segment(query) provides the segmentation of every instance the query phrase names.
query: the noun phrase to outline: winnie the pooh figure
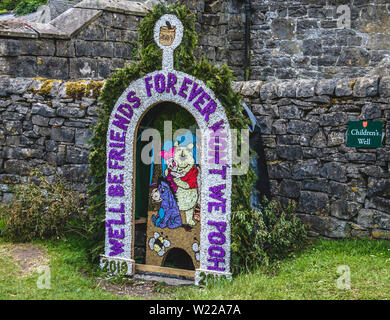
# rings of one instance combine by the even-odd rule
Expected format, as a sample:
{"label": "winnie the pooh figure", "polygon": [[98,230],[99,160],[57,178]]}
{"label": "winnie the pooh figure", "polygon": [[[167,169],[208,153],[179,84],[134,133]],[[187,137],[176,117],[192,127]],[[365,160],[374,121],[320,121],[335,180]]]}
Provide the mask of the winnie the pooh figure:
{"label": "winnie the pooh figure", "polygon": [[180,176],[173,179],[175,184],[177,185],[176,196],[178,205],[180,210],[185,212],[186,221],[188,225],[193,226],[197,223],[193,220],[194,214],[194,209],[198,200],[198,184],[197,180],[198,176],[198,171],[193,154],[193,142],[185,146],[179,146],[179,142],[175,141],[174,160],[176,165],[175,169]]}

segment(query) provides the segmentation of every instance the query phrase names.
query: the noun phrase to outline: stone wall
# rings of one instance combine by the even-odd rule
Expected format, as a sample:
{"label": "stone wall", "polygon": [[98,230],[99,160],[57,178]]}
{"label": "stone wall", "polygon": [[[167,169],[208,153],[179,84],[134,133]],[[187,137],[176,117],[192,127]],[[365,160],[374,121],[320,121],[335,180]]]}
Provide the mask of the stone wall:
{"label": "stone wall", "polygon": [[[311,235],[320,235],[331,238],[342,238],[348,235],[390,239],[390,77],[331,80],[262,81],[235,82],[235,89],[241,93],[260,123],[271,187],[272,197],[284,203],[291,199],[298,203],[297,211],[301,219],[310,226]],[[97,97],[103,82],[89,81],[74,82],[54,80],[0,77],[0,201],[10,201],[13,196],[10,186],[25,182],[31,169],[39,167],[49,178],[57,170],[81,193],[85,193],[88,180],[88,140],[92,134],[90,126],[96,123],[98,106]],[[384,120],[384,138],[382,148],[374,149],[347,148],[345,140],[348,120]]]}
{"label": "stone wall", "polygon": [[99,7],[90,6],[88,0],[84,0],[74,8],[68,10],[47,24],[35,23],[28,24],[24,22],[0,23],[0,75],[9,75],[13,77],[43,77],[53,79],[106,79],[115,69],[120,68],[137,58],[137,43],[138,35],[137,28],[142,18],[146,13],[146,8],[129,6],[125,8],[114,8],[105,6]]}
{"label": "stone wall", "polygon": [[[390,27],[389,0],[296,0],[290,1],[268,0],[252,0],[251,51],[251,79],[258,80],[277,78],[281,79],[302,78],[340,78],[352,76],[365,76],[374,69],[385,58],[390,55]],[[346,11],[340,6],[347,6],[351,13],[350,26],[343,20]]]}
{"label": "stone wall", "polygon": [[[21,22],[0,23],[0,75],[9,75],[13,77],[46,77],[54,79],[106,79],[112,71],[123,66],[137,58],[137,29],[142,18],[146,13],[149,6],[130,1],[120,0],[114,7],[109,0],[103,0],[98,2],[91,0],[83,1],[46,24]],[[205,0],[195,1],[185,0],[181,1],[196,14],[196,28],[199,38],[199,49],[197,53],[198,57],[202,54],[212,62],[220,65],[224,63],[229,64],[238,79],[244,79],[244,20],[243,1],[219,1]]]}
{"label": "stone wall", "polygon": [[[250,79],[259,80],[309,78],[319,79],[324,78],[360,77],[369,74],[390,75],[390,35],[389,31],[390,21],[390,0],[295,0],[291,1],[269,0],[251,0],[250,47]],[[245,0],[206,0],[196,1],[184,0],[185,4],[196,13],[202,53],[218,64],[227,63],[235,72],[237,79],[244,79],[245,21]],[[350,24],[344,18],[349,13],[345,10],[350,10]]]}
{"label": "stone wall", "polygon": [[[310,80],[263,82],[259,81],[239,82],[235,84],[236,90],[240,92],[256,116],[261,126],[272,196],[285,204],[290,198],[296,201],[298,214],[302,220],[310,226],[310,234],[333,238],[343,238],[350,235],[354,236],[390,239],[390,77],[329,80]],[[376,149],[366,149],[346,147],[347,124],[349,120],[384,120],[384,134],[383,147]]]}
{"label": "stone wall", "polygon": [[93,134],[89,127],[97,122],[97,111],[98,105],[96,99],[103,82],[88,81],[82,82],[68,82],[22,78],[6,78],[2,77],[0,83],[0,201],[6,202],[12,199],[13,195],[11,189],[11,185],[26,182],[30,171],[34,168],[40,169],[45,175],[50,177],[54,175],[56,170],[66,178],[80,193],[85,193],[89,167],[88,162],[88,140]]}
{"label": "stone wall", "polygon": [[[245,22],[244,1],[234,0],[225,1],[221,0],[201,0],[197,1],[187,0],[181,0],[196,16],[196,29],[199,38],[198,43],[199,47],[198,56],[201,54],[206,57],[213,63],[219,65],[226,63],[234,72],[235,78],[243,80],[245,75],[244,66],[245,34],[244,26]],[[178,2],[178,0],[172,0],[166,2]]]}
{"label": "stone wall", "polygon": [[[339,78],[369,75],[390,75],[390,35],[388,31],[390,24],[390,0],[295,0],[291,1],[269,0],[251,0],[250,39],[250,79],[259,80],[309,78]],[[31,77],[38,76],[61,79],[104,79],[115,69],[136,58],[137,27],[149,7],[145,4],[132,1],[120,0],[113,2],[109,0],[84,0],[74,7],[46,24],[36,23],[29,24],[16,22],[6,25],[0,22],[0,73],[18,77]],[[227,63],[238,79],[243,81],[245,73],[245,0],[202,0],[198,1],[180,0],[196,14],[196,30],[199,36],[199,52],[217,64]],[[344,19],[346,7],[350,12],[350,25]],[[166,0],[167,4],[179,0]]]}

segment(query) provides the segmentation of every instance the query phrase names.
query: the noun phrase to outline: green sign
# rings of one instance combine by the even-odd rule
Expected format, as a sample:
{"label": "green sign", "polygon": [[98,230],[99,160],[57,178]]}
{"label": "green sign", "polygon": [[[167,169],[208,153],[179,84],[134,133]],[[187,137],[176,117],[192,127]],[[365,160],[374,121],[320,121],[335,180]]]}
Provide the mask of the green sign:
{"label": "green sign", "polygon": [[347,140],[346,147],[369,148],[379,148],[382,146],[382,142],[383,136],[382,137],[383,125],[383,121],[348,121]]}

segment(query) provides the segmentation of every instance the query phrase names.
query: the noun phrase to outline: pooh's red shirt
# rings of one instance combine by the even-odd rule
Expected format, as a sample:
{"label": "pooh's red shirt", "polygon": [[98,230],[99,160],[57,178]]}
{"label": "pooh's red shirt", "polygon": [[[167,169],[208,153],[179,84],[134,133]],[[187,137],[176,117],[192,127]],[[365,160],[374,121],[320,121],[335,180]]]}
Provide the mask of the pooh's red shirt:
{"label": "pooh's red shirt", "polygon": [[185,176],[180,178],[183,181],[189,184],[189,189],[197,189],[198,187],[197,180],[198,170],[195,164],[191,169]]}

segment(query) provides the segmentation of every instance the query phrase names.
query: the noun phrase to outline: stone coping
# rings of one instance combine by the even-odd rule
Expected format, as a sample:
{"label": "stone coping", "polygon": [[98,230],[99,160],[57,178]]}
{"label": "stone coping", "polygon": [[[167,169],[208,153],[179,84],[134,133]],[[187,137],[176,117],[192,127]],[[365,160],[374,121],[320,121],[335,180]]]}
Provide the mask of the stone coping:
{"label": "stone coping", "polygon": [[390,98],[390,77],[362,77],[358,78],[326,79],[277,80],[262,82],[264,81],[241,81],[232,83],[234,91],[239,93],[246,97],[253,98],[257,98],[263,101],[284,98],[308,98],[319,99],[323,96],[342,97],[352,97],[360,98],[377,96],[383,98]]}
{"label": "stone coping", "polygon": [[38,35],[36,31],[27,23],[22,21],[17,20],[15,21],[6,21],[8,22],[2,21],[0,23],[0,36],[11,37],[35,38],[38,38]]}
{"label": "stone coping", "polygon": [[[322,102],[321,97],[326,96],[340,98],[362,98],[367,97],[390,98],[390,76],[388,77],[365,77],[350,79],[351,78],[335,79],[320,79],[290,80],[256,81],[241,81],[233,82],[232,86],[234,91],[241,94],[245,98],[258,99],[261,101],[269,101],[283,98],[308,99],[312,99],[312,102]],[[14,82],[19,84],[35,82],[43,82],[47,80],[56,81],[63,83],[77,82],[82,81],[96,81],[92,79],[76,80],[61,80],[41,78],[13,78],[9,76],[0,76],[0,83],[10,83]]]}
{"label": "stone coping", "polygon": [[106,0],[102,1],[90,0],[85,0],[75,5],[75,8],[93,9],[102,10],[121,13],[128,14],[132,14],[140,16],[145,16],[150,7],[144,3],[131,1],[121,0]]}
{"label": "stone coping", "polygon": [[67,91],[68,84],[75,84],[74,90],[70,91],[79,90],[82,92],[87,87],[92,84],[97,83],[106,83],[103,81],[99,81],[90,79],[73,81],[67,80],[48,79],[39,77],[33,78],[13,78],[6,76],[0,76],[0,98],[9,95],[17,94],[18,95],[29,93],[33,90],[39,94],[41,90],[49,97],[56,97],[60,99],[65,99],[69,98],[73,95]]}
{"label": "stone coping", "polygon": [[72,37],[72,36],[86,25],[90,23],[96,19],[102,14],[102,10],[83,9],[77,8],[71,8],[66,11],[48,23],[46,24],[42,24],[34,23],[30,26],[38,33],[40,37],[47,38],[57,38],[68,39]]}
{"label": "stone coping", "polygon": [[69,9],[48,23],[29,23],[21,19],[9,21],[2,21],[0,24],[0,36],[16,38],[46,38],[69,39],[82,28],[96,19],[105,11],[115,12],[124,14],[140,16],[145,16],[150,7],[146,4],[122,0],[84,0],[74,7]]}

